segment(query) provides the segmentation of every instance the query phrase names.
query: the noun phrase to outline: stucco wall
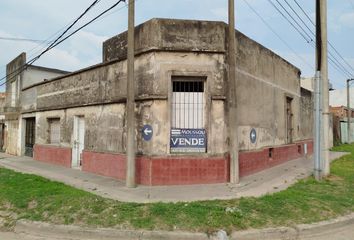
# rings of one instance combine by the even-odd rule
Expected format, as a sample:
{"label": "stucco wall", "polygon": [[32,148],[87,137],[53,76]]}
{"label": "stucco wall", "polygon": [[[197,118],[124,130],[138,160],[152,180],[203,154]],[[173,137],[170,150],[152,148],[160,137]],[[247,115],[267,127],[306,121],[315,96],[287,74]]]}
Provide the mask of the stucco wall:
{"label": "stucco wall", "polygon": [[16,81],[16,103],[15,107],[17,107],[19,102],[19,95],[21,83],[21,81],[23,74],[24,73],[19,70],[23,70],[22,67],[26,62],[26,53],[22,53],[14,59],[9,63],[7,64],[6,69],[6,73],[7,77],[6,78],[6,101],[5,105],[8,107],[12,106],[11,105],[11,101],[12,89],[12,85],[11,85],[13,81]]}
{"label": "stucco wall", "polygon": [[6,153],[13,155],[17,155],[18,151],[18,143],[19,125],[19,121],[17,120],[7,120],[5,124],[6,124],[6,137],[7,135],[6,144]]}
{"label": "stucco wall", "polygon": [[[154,19],[137,28],[137,55],[135,60],[137,133],[138,153],[149,155],[163,155],[169,153],[169,145],[171,105],[171,79],[175,76],[184,76],[203,77],[206,81],[205,89],[206,95],[205,118],[208,137],[208,154],[223,154],[228,151],[227,144],[227,108],[226,103],[227,81],[227,68],[225,24],[218,22],[183,21]],[[121,59],[117,61],[107,62],[36,86],[37,98],[37,110],[43,111],[38,123],[43,129],[39,131],[38,141],[43,145],[46,141],[47,118],[56,113],[63,121],[62,145],[70,146],[72,139],[72,119],[74,115],[84,115],[88,122],[85,141],[85,149],[91,151],[102,151],[123,153],[125,149],[124,137],[124,109],[126,94],[125,32],[109,40],[104,43],[104,60]],[[286,97],[292,97],[293,129],[293,142],[310,138],[308,133],[309,125],[301,124],[300,119],[309,116],[309,104],[301,100],[299,70],[271,51],[240,33],[237,33],[238,46],[237,59],[237,94],[239,129],[229,129],[229,131],[238,131],[240,151],[254,150],[266,147],[286,144]],[[154,135],[150,142],[146,142],[141,139],[141,129],[145,123],[153,125]],[[255,128],[257,132],[257,142],[251,145],[249,136],[251,128]],[[306,104],[306,113],[301,112]]]}
{"label": "stucco wall", "polygon": [[[287,144],[286,121],[286,97],[292,98],[293,126],[293,140],[294,142],[302,139],[300,132],[300,85],[299,70],[277,55],[240,33],[238,33],[237,44],[237,100],[239,128],[239,146],[240,150],[254,150],[269,146]],[[257,133],[257,141],[253,144],[250,140],[250,132],[253,127]]]}
{"label": "stucco wall", "polygon": [[110,105],[92,106],[88,107],[72,108],[65,110],[60,110],[46,111],[37,113],[37,125],[36,144],[40,144],[43,145],[48,144],[49,136],[49,125],[48,119],[53,118],[60,118],[61,125],[60,136],[61,142],[59,146],[67,147],[71,147],[73,142],[73,134],[74,116],[81,116],[85,118],[85,149],[90,151],[103,152],[124,152],[125,144],[123,134],[124,136],[124,118],[125,106],[122,104],[108,104]]}
{"label": "stucco wall", "polygon": [[309,91],[303,88],[301,88],[300,115],[300,137],[304,139],[312,139],[313,137],[314,116],[314,110],[313,105],[314,107],[314,101],[313,97],[312,92]]}

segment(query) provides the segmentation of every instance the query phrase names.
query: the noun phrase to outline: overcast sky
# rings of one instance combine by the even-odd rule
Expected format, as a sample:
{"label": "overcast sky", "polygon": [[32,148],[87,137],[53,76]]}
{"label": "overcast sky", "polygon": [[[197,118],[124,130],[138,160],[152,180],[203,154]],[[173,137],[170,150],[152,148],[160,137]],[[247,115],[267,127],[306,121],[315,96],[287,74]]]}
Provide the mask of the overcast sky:
{"label": "overcast sky", "polygon": [[[303,76],[312,76],[314,72],[314,48],[301,37],[291,26],[270,4],[268,0],[236,0],[236,28],[250,37],[278,54],[301,69]],[[83,12],[94,0],[0,0],[0,37],[25,38],[42,40],[53,39],[53,35],[64,28]],[[101,50],[103,41],[127,29],[127,7],[123,1],[114,9],[110,15],[92,24],[43,56],[35,65],[38,65],[72,71],[101,62],[102,55]],[[155,17],[187,19],[220,20],[227,22],[227,0],[136,0],[136,25]],[[328,0],[328,37],[332,44],[354,69],[354,0]],[[5,74],[5,65],[23,51],[27,53],[28,60],[44,47],[37,44],[39,43],[0,40],[0,71],[1,79]],[[77,26],[83,24],[116,2],[116,0],[101,0]],[[329,71],[330,79],[336,89],[343,88],[348,77],[334,68],[330,66]],[[313,20],[315,15],[315,0],[296,0]],[[283,43],[260,19],[245,3],[246,1],[253,7],[287,44]],[[296,5],[294,0],[286,0],[298,13],[302,14],[301,10]],[[300,15],[311,28],[311,23],[307,21],[305,15]],[[277,0],[287,7],[285,0]],[[342,63],[349,71],[350,69],[346,64]],[[339,56],[337,60],[343,60]],[[333,49],[331,54],[335,55]],[[276,5],[276,0],[272,0]]]}

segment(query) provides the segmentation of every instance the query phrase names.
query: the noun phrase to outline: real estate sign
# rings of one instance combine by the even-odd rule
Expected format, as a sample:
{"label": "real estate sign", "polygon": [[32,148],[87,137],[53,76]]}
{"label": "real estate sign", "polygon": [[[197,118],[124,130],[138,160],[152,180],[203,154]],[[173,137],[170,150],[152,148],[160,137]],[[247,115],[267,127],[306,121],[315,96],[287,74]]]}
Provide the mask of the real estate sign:
{"label": "real estate sign", "polygon": [[207,142],[206,133],[205,129],[171,129],[170,146],[170,152],[173,153],[205,153],[206,151]]}

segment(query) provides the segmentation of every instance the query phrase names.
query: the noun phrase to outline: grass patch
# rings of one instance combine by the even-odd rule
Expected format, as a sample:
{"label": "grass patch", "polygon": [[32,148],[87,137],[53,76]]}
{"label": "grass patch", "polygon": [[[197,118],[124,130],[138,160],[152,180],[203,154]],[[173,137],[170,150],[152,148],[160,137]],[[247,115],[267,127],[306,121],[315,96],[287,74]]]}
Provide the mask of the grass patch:
{"label": "grass patch", "polygon": [[[309,223],[324,220],[353,212],[354,208],[354,145],[342,145],[332,149],[336,151],[348,151],[350,155],[345,156],[333,162],[331,168],[332,175],[321,182],[316,182],[312,177],[298,182],[287,190],[258,198],[245,198],[221,201],[204,201],[189,203],[163,203],[145,204],[127,203],[106,199],[78,189],[34,175],[17,173],[0,167],[0,218],[2,212],[12,212],[12,220],[25,219],[48,222],[59,224],[72,224],[84,226],[107,227],[130,229],[139,229],[182,230],[210,232],[220,229],[224,229],[228,231],[251,228],[259,228],[277,226],[289,226],[301,223]],[[11,221],[8,225],[12,227]]]}

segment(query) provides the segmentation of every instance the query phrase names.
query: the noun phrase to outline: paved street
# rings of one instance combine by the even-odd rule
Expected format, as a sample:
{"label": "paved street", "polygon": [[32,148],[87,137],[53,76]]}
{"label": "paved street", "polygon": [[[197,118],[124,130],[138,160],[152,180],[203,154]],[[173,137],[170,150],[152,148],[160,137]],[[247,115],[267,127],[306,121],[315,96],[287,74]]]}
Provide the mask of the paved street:
{"label": "paved street", "polygon": [[301,240],[345,240],[353,240],[354,238],[354,224],[350,225],[349,225],[343,228],[338,228],[327,231],[321,234],[309,236],[301,238]]}
{"label": "paved street", "polygon": [[[345,227],[338,228],[327,231],[320,234],[302,237],[298,240],[334,240],[332,239],[339,240],[353,240],[354,238],[354,224],[352,224]],[[82,240],[80,239],[64,238],[59,236],[57,237],[45,237],[31,236],[27,234],[22,234],[8,233],[0,232],[0,239],[3,240]],[[86,236],[85,240],[97,240],[93,238],[88,239]]]}

